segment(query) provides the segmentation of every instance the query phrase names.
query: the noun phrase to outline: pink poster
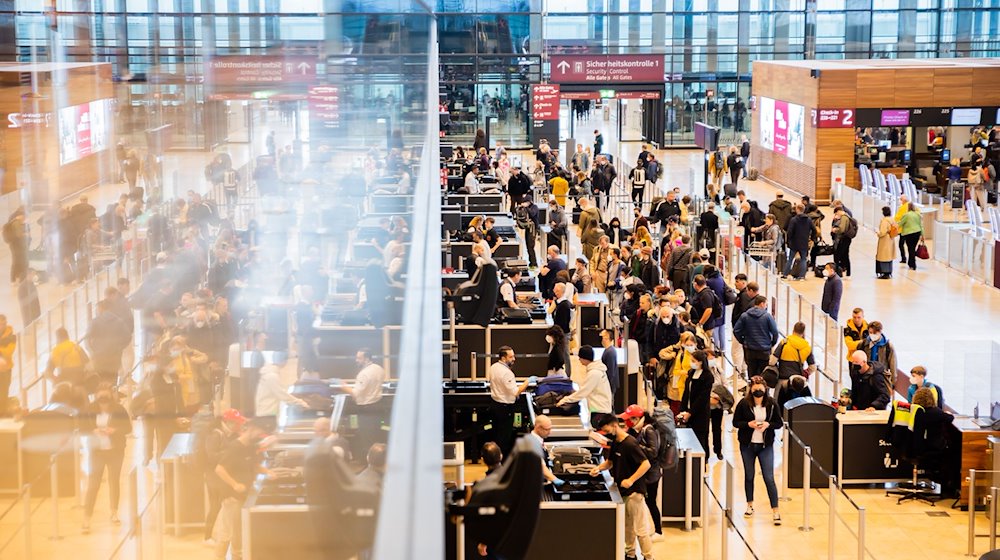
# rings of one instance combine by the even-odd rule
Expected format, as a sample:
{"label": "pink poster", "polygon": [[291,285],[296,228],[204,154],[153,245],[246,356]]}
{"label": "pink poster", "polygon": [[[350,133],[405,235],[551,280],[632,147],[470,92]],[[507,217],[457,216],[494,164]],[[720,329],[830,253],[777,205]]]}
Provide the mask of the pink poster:
{"label": "pink poster", "polygon": [[91,138],[91,126],[89,108],[91,108],[87,103],[76,106],[76,142],[78,158],[86,157],[92,153]]}
{"label": "pink poster", "polygon": [[775,100],[774,105],[774,146],[773,150],[777,153],[782,154],[787,154],[788,147],[789,114],[787,102]]}

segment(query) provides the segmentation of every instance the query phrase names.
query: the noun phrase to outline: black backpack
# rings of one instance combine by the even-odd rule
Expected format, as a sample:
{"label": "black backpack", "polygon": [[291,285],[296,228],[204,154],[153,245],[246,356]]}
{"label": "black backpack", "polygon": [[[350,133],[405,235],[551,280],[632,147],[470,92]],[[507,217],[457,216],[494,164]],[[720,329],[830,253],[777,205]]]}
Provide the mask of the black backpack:
{"label": "black backpack", "polygon": [[723,303],[711,288],[707,288],[709,291],[713,300],[712,307],[712,312],[710,320],[715,321],[719,319],[724,317],[725,312]]}
{"label": "black backpack", "polygon": [[673,469],[678,463],[676,424],[673,413],[669,407],[655,406],[651,412],[651,415],[654,420],[654,426],[658,432],[660,443],[656,460],[657,464],[663,469]]}
{"label": "black backpack", "polygon": [[858,232],[858,223],[856,219],[845,214],[845,216],[848,220],[848,224],[844,235],[848,239],[854,239]]}
{"label": "black backpack", "polygon": [[515,210],[515,220],[518,227],[527,231],[528,230],[534,227],[534,223],[531,218],[528,212],[528,208],[523,206],[517,206]]}

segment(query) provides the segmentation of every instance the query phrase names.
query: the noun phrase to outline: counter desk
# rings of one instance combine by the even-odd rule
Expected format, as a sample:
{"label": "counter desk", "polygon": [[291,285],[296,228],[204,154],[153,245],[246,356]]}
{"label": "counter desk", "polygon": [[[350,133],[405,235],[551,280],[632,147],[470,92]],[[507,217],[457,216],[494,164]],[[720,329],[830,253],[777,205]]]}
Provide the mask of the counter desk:
{"label": "counter desk", "polygon": [[888,420],[890,413],[889,409],[870,412],[862,411],[850,411],[836,415],[837,433],[837,471],[838,479],[841,484],[875,484],[906,481],[912,479],[912,465],[901,458],[899,452],[893,448]]}
{"label": "counter desk", "polygon": [[164,529],[173,531],[174,536],[180,536],[185,529],[194,529],[203,530],[206,516],[206,500],[204,470],[197,462],[194,433],[175,433],[160,458],[163,471],[163,509]]}
{"label": "counter desk", "polygon": [[23,465],[21,445],[21,432],[24,424],[11,418],[0,418],[0,457],[9,458],[7,460],[0,462],[0,494],[18,494],[22,491],[23,479]]}
{"label": "counter desk", "polygon": [[706,453],[692,429],[680,427],[677,431],[678,463],[677,468],[665,471],[662,477],[658,488],[660,495],[661,522],[684,522],[685,530],[691,530],[693,522],[697,521],[702,526],[701,497],[703,490],[702,478],[707,462]]}

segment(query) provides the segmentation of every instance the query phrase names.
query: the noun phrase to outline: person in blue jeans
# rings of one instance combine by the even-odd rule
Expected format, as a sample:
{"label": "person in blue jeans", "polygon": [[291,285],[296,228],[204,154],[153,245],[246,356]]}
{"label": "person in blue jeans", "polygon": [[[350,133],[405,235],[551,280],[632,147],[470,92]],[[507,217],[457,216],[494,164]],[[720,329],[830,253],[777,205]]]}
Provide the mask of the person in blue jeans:
{"label": "person in blue jeans", "polygon": [[767,392],[767,386],[762,376],[751,377],[749,392],[737,405],[733,415],[733,425],[738,431],[738,439],[744,467],[744,480],[747,505],[745,516],[750,518],[753,514],[755,463],[759,461],[772,512],[773,525],[781,525],[781,519],[778,507],[778,493],[774,478],[774,455],[773,446],[776,429],[782,427],[782,418],[776,402]]}
{"label": "person in blue jeans", "polygon": [[797,256],[799,259],[799,266],[795,275],[795,279],[804,279],[807,271],[809,250],[809,242],[812,231],[812,220],[804,213],[804,206],[800,203],[795,205],[793,217],[789,220],[786,235],[786,242],[789,252],[782,276],[787,277],[791,272]]}

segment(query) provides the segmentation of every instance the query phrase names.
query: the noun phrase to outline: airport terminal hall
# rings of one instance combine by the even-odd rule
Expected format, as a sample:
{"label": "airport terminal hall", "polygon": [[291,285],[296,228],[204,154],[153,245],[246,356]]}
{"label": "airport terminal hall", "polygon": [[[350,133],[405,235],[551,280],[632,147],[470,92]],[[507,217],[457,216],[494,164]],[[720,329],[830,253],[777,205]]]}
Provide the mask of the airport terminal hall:
{"label": "airport terminal hall", "polygon": [[0,0],[0,516],[0,560],[1000,560],[1000,0]]}

